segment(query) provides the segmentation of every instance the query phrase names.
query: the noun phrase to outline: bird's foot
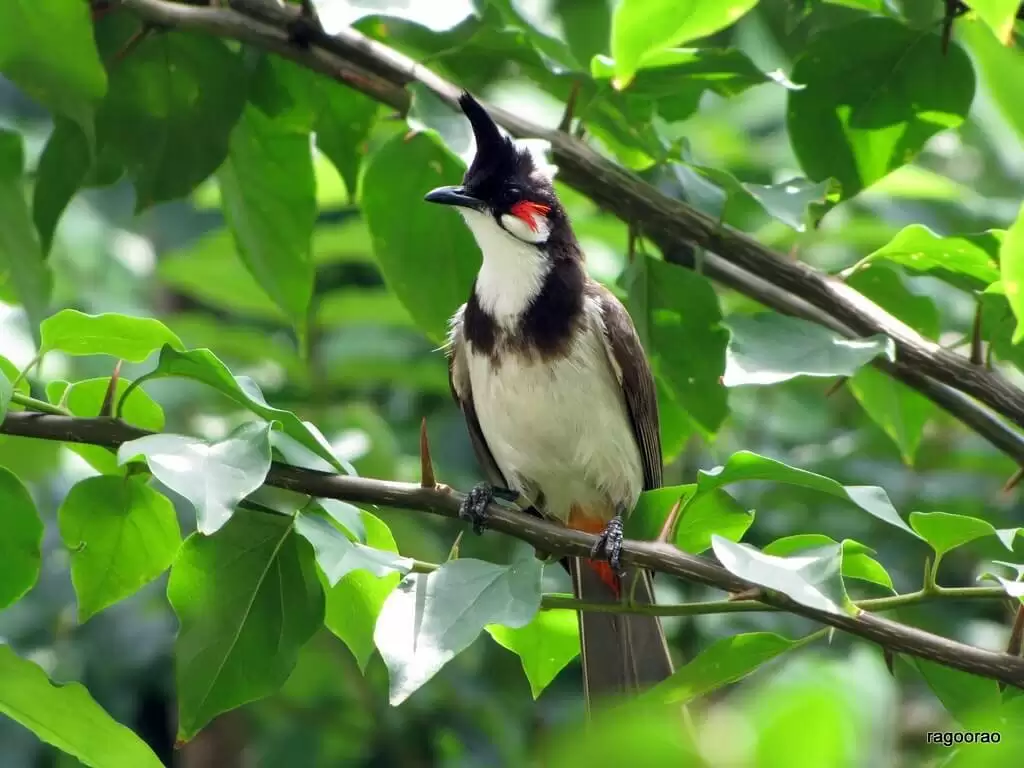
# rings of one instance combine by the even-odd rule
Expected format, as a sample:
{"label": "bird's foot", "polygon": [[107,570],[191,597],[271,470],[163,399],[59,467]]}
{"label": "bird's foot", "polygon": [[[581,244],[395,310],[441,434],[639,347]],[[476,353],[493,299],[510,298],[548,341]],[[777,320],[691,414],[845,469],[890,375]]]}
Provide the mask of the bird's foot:
{"label": "bird's foot", "polygon": [[496,498],[511,502],[517,501],[519,493],[507,489],[494,486],[486,482],[480,482],[470,490],[460,505],[459,516],[472,523],[474,533],[478,535],[482,534],[486,527],[487,518],[489,514],[487,509],[490,503]]}
{"label": "bird's foot", "polygon": [[606,560],[615,572],[619,574],[624,527],[622,513],[617,513],[607,524],[600,536],[598,542],[592,547],[591,554],[592,559],[601,559]]}
{"label": "bird's foot", "polygon": [[287,25],[288,37],[290,42],[303,48],[308,48],[312,43],[325,34],[321,23],[311,0],[300,0],[300,11],[297,17]]}

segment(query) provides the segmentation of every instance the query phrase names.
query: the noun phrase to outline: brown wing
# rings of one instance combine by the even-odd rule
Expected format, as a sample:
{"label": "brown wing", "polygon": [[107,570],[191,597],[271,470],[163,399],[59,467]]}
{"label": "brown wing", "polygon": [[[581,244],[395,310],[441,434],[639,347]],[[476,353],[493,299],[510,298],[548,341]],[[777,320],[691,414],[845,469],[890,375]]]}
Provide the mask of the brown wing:
{"label": "brown wing", "polygon": [[662,461],[657,400],[654,379],[646,356],[632,321],[624,306],[607,289],[595,285],[593,289],[600,305],[604,324],[606,347],[623,391],[635,438],[641,455],[644,479],[644,490],[662,487]]}
{"label": "brown wing", "polygon": [[449,370],[449,383],[452,395],[462,411],[465,419],[474,453],[487,481],[498,487],[509,488],[508,483],[496,463],[483,435],[476,413],[472,393],[471,384],[465,360],[465,343],[462,337],[462,315],[461,310],[453,320],[448,352]]}

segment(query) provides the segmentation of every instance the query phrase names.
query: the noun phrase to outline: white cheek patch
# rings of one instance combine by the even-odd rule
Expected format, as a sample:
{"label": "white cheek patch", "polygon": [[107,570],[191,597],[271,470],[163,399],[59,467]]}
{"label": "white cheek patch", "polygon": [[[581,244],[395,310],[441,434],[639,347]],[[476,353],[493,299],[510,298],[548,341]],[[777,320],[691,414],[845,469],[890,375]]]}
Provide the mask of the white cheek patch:
{"label": "white cheek patch", "polygon": [[547,217],[540,213],[536,213],[531,216],[533,226],[517,216],[510,214],[502,214],[501,219],[501,224],[506,231],[522,241],[535,244],[546,242],[550,233],[550,227]]}

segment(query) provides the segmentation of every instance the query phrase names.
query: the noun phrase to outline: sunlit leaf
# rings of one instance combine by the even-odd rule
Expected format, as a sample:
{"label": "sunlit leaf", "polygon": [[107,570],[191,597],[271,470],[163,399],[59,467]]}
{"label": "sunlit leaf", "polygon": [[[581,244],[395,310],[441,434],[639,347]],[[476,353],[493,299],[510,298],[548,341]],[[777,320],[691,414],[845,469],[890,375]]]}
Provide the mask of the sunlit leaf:
{"label": "sunlit leaf", "polygon": [[0,644],[0,712],[29,729],[41,740],[72,756],[90,768],[164,768],[146,743],[128,728],[114,720],[92,697],[83,685],[77,682],[53,684],[39,666],[16,655],[9,645]]}
{"label": "sunlit leaf", "polygon": [[284,683],[294,666],[299,651],[323,622],[324,599],[309,545],[294,533],[290,517],[246,511],[237,515],[212,537],[194,534],[187,539],[171,570],[167,593],[180,625],[175,652],[179,718],[178,741],[188,741],[217,714],[273,693]]}
{"label": "sunlit leaf", "polygon": [[136,477],[99,476],[85,479],[74,486],[65,498],[58,512],[61,536],[70,553],[71,577],[78,603],[78,621],[83,623],[108,606],[134,593],[169,567],[181,543],[177,515],[171,502]]}
{"label": "sunlit leaf", "polygon": [[787,125],[795,153],[809,178],[821,181],[831,176],[841,182],[843,198],[849,198],[898,167],[912,160],[931,136],[940,131],[957,127],[964,119],[974,97],[974,72],[964,50],[953,42],[945,53],[938,35],[930,30],[915,30],[893,19],[875,17],[823,29],[813,38],[796,61],[790,78],[806,88],[789,92]]}
{"label": "sunlit leaf", "polygon": [[851,502],[870,514],[917,537],[918,535],[900,516],[891,503],[883,488],[875,486],[845,486],[831,478],[784,464],[778,461],[746,451],[740,451],[732,455],[725,465],[707,471],[701,470],[698,474],[698,492],[702,494],[735,482],[761,480],[794,485],[816,490]]}
{"label": "sunlit leaf", "polygon": [[623,0],[616,7],[612,17],[611,40],[611,52],[614,59],[617,88],[625,87],[649,57],[665,49],[707,36],[732,24],[757,4],[756,0]]}
{"label": "sunlit leaf", "polygon": [[234,376],[223,363],[209,349],[195,349],[181,352],[166,344],[162,349],[157,367],[143,378],[147,380],[168,377],[183,377],[201,382],[217,390],[239,405],[268,420],[280,422],[283,431],[314,453],[327,461],[338,471],[345,471],[344,465],[335,457],[322,435],[300,420],[293,412],[268,405],[256,383],[247,376]]}
{"label": "sunlit leaf", "polygon": [[525,674],[529,683],[532,695],[535,700],[567,664],[580,654],[579,620],[576,611],[564,609],[538,611],[531,621],[523,626],[516,628],[495,624],[486,625],[485,629],[498,644],[519,656]]}
{"label": "sunlit leaf", "polygon": [[303,511],[296,517],[295,528],[314,548],[317,562],[331,587],[351,572],[357,570],[364,570],[379,578],[392,573],[406,574],[413,568],[413,561],[389,551],[353,542],[325,516]]}
{"label": "sunlit leaf", "polygon": [[240,426],[225,438],[211,443],[197,438],[174,434],[157,434],[141,437],[123,444],[118,451],[118,462],[123,465],[141,455],[145,458],[153,475],[168,488],[186,498],[196,510],[198,530],[207,536],[222,528],[232,515],[236,504],[263,484],[271,463],[271,451],[268,435],[271,423],[248,423]]}
{"label": "sunlit leaf", "polygon": [[[364,671],[375,649],[374,632],[377,619],[387,597],[398,584],[401,578],[400,574],[393,571],[379,577],[364,569],[347,572],[333,587],[325,587],[326,597],[325,626],[347,645],[355,657],[360,669]],[[398,549],[390,530],[379,518],[363,511],[362,518],[366,533],[366,544],[378,551],[390,552],[397,556]]]}
{"label": "sunlit leaf", "polygon": [[474,12],[473,4],[468,0],[448,0],[444,3],[426,5],[415,2],[382,2],[378,0],[346,0],[342,2],[335,0],[313,0],[313,5],[326,32],[332,34],[351,25],[362,17],[381,14],[412,22],[425,27],[435,32],[442,32],[451,28]]}
{"label": "sunlit leaf", "polygon": [[433,573],[408,575],[387,598],[378,618],[373,638],[389,670],[391,704],[398,705],[436,674],[442,666],[471,644],[487,624],[500,624],[514,628],[527,625],[537,612],[540,602],[542,563],[535,556],[532,547],[520,546],[512,564],[504,566],[472,559],[451,560]]}
{"label": "sunlit leaf", "polygon": [[932,547],[940,558],[949,551],[984,536],[997,536],[1006,548],[1013,552],[1013,540],[1017,529],[1008,529],[1004,531],[998,531],[988,522],[979,518],[942,512],[912,512],[909,519],[911,527]]}
{"label": "sunlit leaf", "polygon": [[0,465],[0,508],[3,512],[3,534],[0,538],[0,611],[19,599],[34,585],[40,573],[43,526],[29,492],[15,474]]}
{"label": "sunlit leaf", "polygon": [[1013,313],[1017,318],[1017,327],[1012,338],[1012,343],[1017,344],[1024,340],[1024,293],[1024,205],[1017,218],[1007,232],[1002,242],[999,253],[1001,280],[1002,286]]}
{"label": "sunlit leaf", "polygon": [[733,315],[723,322],[730,332],[723,383],[727,387],[776,384],[800,376],[829,377],[850,375],[877,357],[882,356],[892,359],[895,353],[894,343],[888,337],[880,336],[864,339],[848,339],[828,329],[808,321],[773,313],[761,313],[753,315]]}
{"label": "sunlit leaf", "polygon": [[1000,277],[997,255],[1003,235],[1000,230],[990,230],[984,233],[943,237],[922,225],[913,224],[904,228],[886,244],[863,259],[859,266],[882,260],[892,262],[917,273],[933,273],[953,283],[967,288],[982,289]]}
{"label": "sunlit leaf", "polygon": [[1019,0],[972,0],[970,7],[973,12],[992,29],[998,39],[1005,45],[1010,45],[1012,41],[1012,34],[1014,25],[1019,7]]}
{"label": "sunlit leaf", "polygon": [[957,39],[968,47],[980,75],[1001,114],[1016,131],[1019,138],[1024,136],[1024,53],[1018,47],[1001,43],[981,20],[967,16],[957,20]]}
{"label": "sunlit leaf", "polygon": [[[892,590],[893,584],[890,576],[883,566],[870,555],[875,552],[862,544],[850,539],[845,539],[841,542],[842,548],[842,575],[846,578],[854,578],[874,583]],[[835,540],[822,534],[798,534],[778,539],[763,547],[762,553],[779,556],[787,556],[802,551],[837,544]]]}
{"label": "sunlit leaf", "polygon": [[842,613],[845,596],[840,576],[841,564],[841,548],[839,544],[828,545],[788,557],[779,557],[765,554],[747,545],[731,542],[715,535],[712,540],[712,548],[717,558],[725,569],[737,576],[758,585],[783,593],[798,603],[829,613]]}
{"label": "sunlit leaf", "polygon": [[134,362],[140,362],[167,343],[178,350],[184,348],[180,340],[160,320],[110,313],[95,315],[88,315],[73,309],[64,309],[46,319],[41,325],[42,351],[58,350],[73,355],[90,355],[103,354]]}
{"label": "sunlit leaf", "polygon": [[719,490],[704,495],[693,501],[697,488],[696,483],[645,491],[627,520],[626,537],[652,541],[659,535],[667,517],[678,501],[681,511],[675,530],[673,541],[677,547],[691,554],[699,554],[710,547],[712,534],[716,534],[732,541],[739,541],[753,522],[754,513],[743,508],[729,494]]}

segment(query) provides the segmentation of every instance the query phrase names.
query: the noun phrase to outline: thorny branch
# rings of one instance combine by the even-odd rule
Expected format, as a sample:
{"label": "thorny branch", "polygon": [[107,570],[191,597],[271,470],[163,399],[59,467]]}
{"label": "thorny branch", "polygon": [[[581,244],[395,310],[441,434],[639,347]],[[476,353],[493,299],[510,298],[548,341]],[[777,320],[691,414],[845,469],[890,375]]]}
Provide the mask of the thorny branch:
{"label": "thorny branch", "polygon": [[[665,542],[624,541],[622,561],[734,594],[758,594],[758,601],[731,603],[737,608],[716,608],[716,612],[747,610],[779,610],[799,615],[876,643],[893,652],[902,652],[1024,689],[1024,657],[977,648],[881,617],[862,609],[853,614],[833,613],[805,606],[784,595],[739,578],[708,558],[687,554]],[[463,494],[440,484],[431,486],[326,473],[274,462],[266,479],[266,484],[311,496],[415,510],[457,519]],[[86,418],[39,412],[9,412],[0,426],[0,434],[113,447],[151,433],[111,418]],[[489,507],[488,527],[529,543],[544,552],[564,556],[589,556],[596,536],[562,527],[493,503]],[[924,593],[893,597],[875,608],[885,610],[922,601]],[[547,607],[592,608],[583,604],[548,600]],[[989,596],[952,590],[948,597]],[[17,393],[14,400],[30,407],[36,402]],[[709,612],[696,606],[678,611],[682,614]]]}

